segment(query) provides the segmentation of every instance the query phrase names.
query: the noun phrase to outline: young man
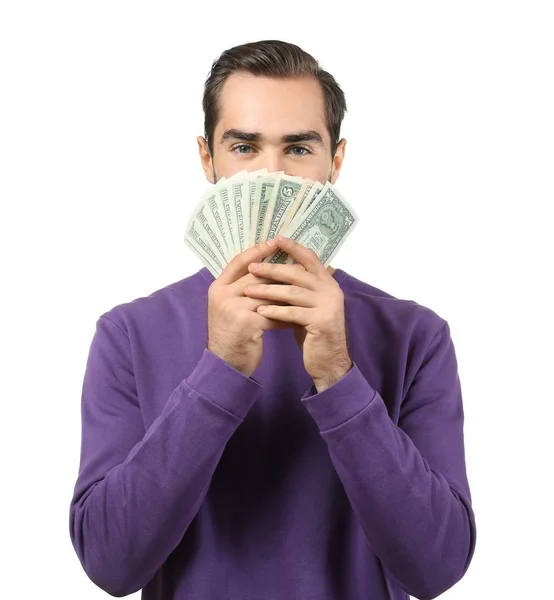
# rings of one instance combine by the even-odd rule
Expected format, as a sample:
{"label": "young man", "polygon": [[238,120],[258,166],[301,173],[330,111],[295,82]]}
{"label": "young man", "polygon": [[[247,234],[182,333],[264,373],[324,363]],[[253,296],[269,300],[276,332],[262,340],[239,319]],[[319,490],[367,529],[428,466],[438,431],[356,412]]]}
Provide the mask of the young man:
{"label": "young man", "polygon": [[[342,269],[324,268],[313,252],[288,240],[276,242],[299,263],[280,266],[261,262],[276,249],[264,243],[238,254],[216,281],[206,268],[147,297],[112,308],[98,319],[83,384],[81,465],[70,510],[71,538],[84,570],[97,585],[119,597],[143,589],[143,598],[160,600],[293,599],[336,600],[434,598],[455,584],[465,574],[474,552],[476,532],[464,457],[462,396],[454,348],[447,322],[426,307],[393,297],[353,277]],[[241,170],[267,169],[335,183],[344,158],[345,142],[339,136],[345,105],[343,93],[333,78],[297,46],[270,40],[229,49],[214,63],[204,91],[205,137],[199,139],[200,160],[210,183]]]}

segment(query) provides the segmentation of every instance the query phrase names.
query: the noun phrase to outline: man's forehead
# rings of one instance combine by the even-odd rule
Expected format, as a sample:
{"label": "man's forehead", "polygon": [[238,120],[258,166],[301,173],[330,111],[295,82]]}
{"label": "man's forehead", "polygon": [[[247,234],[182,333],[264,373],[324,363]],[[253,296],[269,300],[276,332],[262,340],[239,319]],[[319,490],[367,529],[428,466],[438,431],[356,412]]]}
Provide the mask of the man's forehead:
{"label": "man's forehead", "polygon": [[[324,95],[319,82],[313,78],[305,78],[279,79],[255,76],[243,76],[239,74],[234,74],[228,78],[222,89],[219,99],[219,111],[222,117],[229,116],[239,116],[244,119],[249,115],[262,119],[273,118],[279,119],[284,118],[303,121],[308,119],[312,121],[323,120],[325,111]],[[299,122],[293,122],[292,127],[297,128],[303,125]]]}
{"label": "man's forehead", "polygon": [[[230,76],[223,88],[220,96],[218,122],[216,126],[216,137],[229,139],[233,133],[239,132],[257,137],[255,141],[271,141],[276,143],[292,136],[311,133],[313,141],[323,140],[328,136],[325,118],[323,93],[317,80],[311,77],[279,79],[237,73]],[[246,135],[240,136],[234,135],[235,138],[246,139]]]}

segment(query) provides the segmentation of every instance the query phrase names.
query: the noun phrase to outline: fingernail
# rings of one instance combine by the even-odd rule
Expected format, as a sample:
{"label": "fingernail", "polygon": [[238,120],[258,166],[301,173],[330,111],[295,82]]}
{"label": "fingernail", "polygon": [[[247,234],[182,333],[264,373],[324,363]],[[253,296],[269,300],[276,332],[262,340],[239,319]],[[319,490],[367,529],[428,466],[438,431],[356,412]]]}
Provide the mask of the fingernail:
{"label": "fingernail", "polygon": [[269,239],[268,238],[267,243],[270,247],[275,247],[276,245],[275,240],[273,239]]}

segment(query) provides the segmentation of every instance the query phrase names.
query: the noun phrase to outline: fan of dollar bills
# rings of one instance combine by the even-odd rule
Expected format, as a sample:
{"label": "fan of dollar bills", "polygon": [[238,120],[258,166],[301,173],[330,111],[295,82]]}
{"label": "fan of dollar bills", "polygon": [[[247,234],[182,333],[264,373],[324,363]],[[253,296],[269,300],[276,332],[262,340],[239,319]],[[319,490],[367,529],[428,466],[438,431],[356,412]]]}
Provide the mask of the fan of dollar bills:
{"label": "fan of dollar bills", "polygon": [[[195,208],[186,226],[185,241],[216,279],[235,255],[260,242],[273,238],[279,233],[313,250],[326,268],[357,224],[358,217],[352,208],[332,184],[286,175],[282,172],[269,172],[265,170],[251,172],[242,171],[229,178],[222,178],[204,194]],[[279,249],[274,254],[263,259],[267,262],[292,264],[296,261]]]}

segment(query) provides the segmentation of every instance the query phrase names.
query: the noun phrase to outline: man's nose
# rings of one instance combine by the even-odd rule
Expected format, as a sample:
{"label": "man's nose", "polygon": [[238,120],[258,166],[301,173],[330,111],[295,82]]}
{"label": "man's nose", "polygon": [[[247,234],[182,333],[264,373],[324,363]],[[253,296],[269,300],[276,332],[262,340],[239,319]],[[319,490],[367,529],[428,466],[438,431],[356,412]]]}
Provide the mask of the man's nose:
{"label": "man's nose", "polygon": [[265,162],[264,167],[270,172],[276,172],[285,170],[285,164],[284,157],[282,153],[278,151],[270,151],[266,153],[264,164]]}

